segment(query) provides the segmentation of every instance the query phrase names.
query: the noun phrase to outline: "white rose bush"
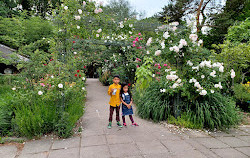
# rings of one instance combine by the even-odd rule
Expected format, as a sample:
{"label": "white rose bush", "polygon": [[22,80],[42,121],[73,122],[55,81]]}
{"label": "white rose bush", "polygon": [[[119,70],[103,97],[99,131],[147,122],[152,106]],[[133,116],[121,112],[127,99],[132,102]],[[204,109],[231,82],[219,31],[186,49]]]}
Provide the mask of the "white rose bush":
{"label": "white rose bush", "polygon": [[[239,116],[233,100],[227,94],[231,84],[230,84],[235,75],[234,69],[229,72],[225,72],[224,64],[210,59],[210,52],[202,47],[203,41],[196,34],[191,32],[188,28],[180,28],[178,22],[159,27],[155,37],[150,37],[145,44],[145,48],[144,52],[154,52],[156,53],[147,54],[147,63],[138,68],[136,73],[137,77],[136,88],[134,91],[135,101],[137,105],[138,114],[142,117],[156,121],[169,120],[176,120],[175,123],[182,119],[186,120],[187,127],[194,128],[198,128],[223,129],[237,124],[239,120]],[[147,71],[154,75],[149,80],[149,75],[144,75]],[[144,69],[144,72],[140,72]]]}

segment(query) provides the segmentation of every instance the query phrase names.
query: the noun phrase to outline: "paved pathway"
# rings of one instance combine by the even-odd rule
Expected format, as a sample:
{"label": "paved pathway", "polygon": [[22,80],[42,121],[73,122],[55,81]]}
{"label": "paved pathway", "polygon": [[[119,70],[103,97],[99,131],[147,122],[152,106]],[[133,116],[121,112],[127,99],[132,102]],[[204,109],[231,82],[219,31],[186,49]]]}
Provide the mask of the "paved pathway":
{"label": "paved pathway", "polygon": [[[19,152],[16,145],[8,145],[0,146],[0,158],[115,158],[117,157],[138,158],[215,158],[220,157],[231,158],[244,158],[250,157],[250,127],[242,127],[238,129],[234,129],[227,133],[217,133],[219,132],[210,133],[188,130],[181,132],[181,130],[173,130],[172,127],[157,124],[135,117],[135,121],[141,126],[137,127],[130,126],[120,129],[115,126],[115,122],[113,122],[113,129],[107,129],[109,107],[108,104],[109,98],[107,94],[108,87],[101,86],[101,85],[97,79],[87,79],[87,92],[88,90],[86,112],[83,117],[83,130],[80,136],[73,137],[65,140],[56,140],[52,138],[42,138],[41,140],[37,140],[26,142],[23,149]],[[126,123],[130,124],[129,119]]]}

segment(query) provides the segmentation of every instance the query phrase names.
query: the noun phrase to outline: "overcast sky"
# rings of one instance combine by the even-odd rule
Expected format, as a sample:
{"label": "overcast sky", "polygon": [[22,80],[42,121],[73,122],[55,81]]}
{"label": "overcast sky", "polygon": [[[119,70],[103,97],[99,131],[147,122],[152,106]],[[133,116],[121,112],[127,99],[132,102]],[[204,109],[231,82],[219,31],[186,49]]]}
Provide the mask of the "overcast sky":
{"label": "overcast sky", "polygon": [[[154,15],[156,13],[162,11],[162,8],[166,5],[168,4],[168,0],[128,0],[134,9],[135,9],[140,12],[141,12],[145,11],[146,17],[150,17]],[[96,0],[95,1],[99,2],[101,1],[105,3],[103,4],[107,4],[109,0]]]}

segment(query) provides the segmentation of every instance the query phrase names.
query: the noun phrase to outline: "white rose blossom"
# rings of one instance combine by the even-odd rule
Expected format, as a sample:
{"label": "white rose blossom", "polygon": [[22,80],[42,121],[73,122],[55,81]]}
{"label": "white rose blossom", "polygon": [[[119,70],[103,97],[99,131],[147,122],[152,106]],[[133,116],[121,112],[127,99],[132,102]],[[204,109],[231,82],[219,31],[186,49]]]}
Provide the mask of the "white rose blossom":
{"label": "white rose blossom", "polygon": [[162,93],[165,93],[166,91],[166,89],[160,89],[161,94]]}
{"label": "white rose blossom", "polygon": [[157,56],[161,55],[161,50],[157,50],[155,53],[156,57]]}
{"label": "white rose blossom", "polygon": [[14,87],[11,89],[14,91],[17,89]]}
{"label": "white rose blossom", "polygon": [[77,29],[80,29],[80,26],[77,26]]}
{"label": "white rose blossom", "polygon": [[235,75],[235,72],[232,68],[231,71],[231,78],[233,78],[237,75]]}
{"label": "white rose blossom", "polygon": [[220,72],[224,72],[224,66],[220,66],[219,69]]}
{"label": "white rose blossom", "polygon": [[190,34],[189,38],[194,42],[197,41],[198,37],[196,34]]}
{"label": "white rose blossom", "polygon": [[77,16],[75,16],[75,20],[80,20],[81,18],[79,15]]}
{"label": "white rose blossom", "polygon": [[166,31],[163,35],[164,38],[167,39],[170,37],[169,33],[167,32]]}
{"label": "white rose blossom", "polygon": [[215,77],[216,77],[216,74],[215,76],[216,72],[214,69],[210,74],[210,76]]}
{"label": "white rose blossom", "polygon": [[202,95],[206,95],[207,93],[207,91],[205,90],[203,90],[198,94]]}
{"label": "white rose blossom", "polygon": [[42,91],[38,91],[38,95],[42,95],[44,93]]}
{"label": "white rose blossom", "polygon": [[215,89],[216,88],[224,89],[223,88],[221,84],[221,82],[219,82],[219,83],[214,85]]}
{"label": "white rose blossom", "polygon": [[187,62],[187,65],[192,66],[193,66],[193,64],[189,59]]}
{"label": "white rose blossom", "polygon": [[152,41],[152,37],[150,37],[147,41],[146,45],[149,46],[151,45]]}
{"label": "white rose blossom", "polygon": [[101,33],[102,31],[102,29],[101,28],[97,30],[97,33]]}
{"label": "white rose blossom", "polygon": [[63,8],[66,10],[68,10],[68,7],[66,6]]}
{"label": "white rose blossom", "polygon": [[81,14],[82,14],[83,11],[80,9],[78,9],[78,13]]}
{"label": "white rose blossom", "polygon": [[58,84],[59,89],[60,88],[63,88],[63,84],[59,83],[61,84]]}
{"label": "white rose blossom", "polygon": [[212,93],[216,92],[214,90],[210,90],[211,94]]}

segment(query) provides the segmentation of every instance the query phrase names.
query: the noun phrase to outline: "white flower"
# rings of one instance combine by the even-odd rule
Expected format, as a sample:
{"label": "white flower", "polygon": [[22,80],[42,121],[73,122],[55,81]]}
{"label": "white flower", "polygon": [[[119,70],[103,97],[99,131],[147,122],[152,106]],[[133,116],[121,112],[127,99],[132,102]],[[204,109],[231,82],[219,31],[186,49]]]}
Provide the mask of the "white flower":
{"label": "white flower", "polygon": [[215,88],[219,88],[222,89],[223,88],[221,84],[221,82],[219,82],[219,83],[214,85]]}
{"label": "white flower", "polygon": [[17,89],[14,87],[11,89],[14,91]]}
{"label": "white flower", "polygon": [[167,39],[170,37],[169,33],[167,32],[166,31],[163,35],[164,38]]}
{"label": "white flower", "polygon": [[176,81],[174,80],[178,79],[178,76],[176,75],[168,75],[165,77],[169,80]]}
{"label": "white flower", "polygon": [[216,92],[214,90],[210,90],[211,94],[212,93]]}
{"label": "white flower", "polygon": [[101,28],[97,30],[97,33],[101,33],[102,31],[102,29]]}
{"label": "white flower", "polygon": [[96,34],[97,39],[99,37],[101,36],[98,34]]}
{"label": "white flower", "polygon": [[219,69],[220,72],[224,72],[224,66],[220,66]]}
{"label": "white flower", "polygon": [[199,70],[199,66],[195,66],[197,67],[192,67],[192,70],[194,70],[198,71]]}
{"label": "white flower", "polygon": [[44,93],[42,91],[38,91],[38,95],[42,95]]}
{"label": "white flower", "polygon": [[172,75],[176,74],[176,71],[172,71],[171,70],[170,75]]}
{"label": "white flower", "polygon": [[82,87],[82,90],[85,90],[85,87]]}
{"label": "white flower", "polygon": [[85,80],[87,79],[84,77],[82,77],[83,82]]}
{"label": "white flower", "polygon": [[77,29],[80,29],[80,26],[77,26]]}
{"label": "white flower", "polygon": [[210,74],[210,76],[215,77],[216,77],[216,74],[215,76],[216,72],[214,69]]}
{"label": "white flower", "polygon": [[63,88],[63,84],[58,84],[59,89],[60,88]]}
{"label": "white flower", "polygon": [[222,65],[222,63],[217,62],[213,64],[212,67],[216,67],[220,68]]}
{"label": "white flower", "polygon": [[204,43],[203,42],[203,40],[201,39],[197,42],[200,44]]}
{"label": "white flower", "polygon": [[189,60],[188,59],[187,63],[189,66],[193,66],[193,63]]}
{"label": "white flower", "polygon": [[165,72],[167,72],[171,71],[171,69],[166,69]]}
{"label": "white flower", "polygon": [[231,71],[231,78],[233,78],[237,75],[235,75],[235,72],[232,68]]}
{"label": "white flower", "polygon": [[156,56],[159,56],[161,54],[161,50],[157,50],[155,53]]}
{"label": "white flower", "polygon": [[189,38],[194,42],[197,41],[198,37],[196,34],[190,34]]}
{"label": "white flower", "polygon": [[77,16],[75,16],[75,20],[80,20],[81,18],[79,15]]}
{"label": "white flower", "polygon": [[173,22],[168,25],[171,25],[178,26],[179,24],[179,22]]}
{"label": "white flower", "polygon": [[162,93],[165,93],[166,91],[166,89],[160,89],[161,94]]}
{"label": "white flower", "polygon": [[81,14],[82,14],[82,10],[80,9],[78,9],[78,13]]}
{"label": "white flower", "polygon": [[165,47],[165,42],[164,40],[161,44],[163,50]]}
{"label": "white flower", "polygon": [[197,80],[193,78],[189,80],[189,83],[196,83],[197,81]]}
{"label": "white flower", "polygon": [[154,79],[155,75],[155,74],[153,74],[152,76]]}
{"label": "white flower", "polygon": [[178,87],[180,85],[178,83],[174,83],[172,87],[174,89]]}
{"label": "white flower", "polygon": [[68,10],[68,7],[66,6],[63,8],[66,10]]}
{"label": "white flower", "polygon": [[87,5],[86,4],[85,0],[84,2],[83,0],[83,6]]}
{"label": "white flower", "polygon": [[199,90],[201,88],[201,84],[200,86],[199,82],[195,82],[194,85],[195,88],[196,86]]}
{"label": "white flower", "polygon": [[179,52],[179,47],[175,46],[173,46],[173,50],[177,53]]}
{"label": "white flower", "polygon": [[94,11],[95,14],[98,14],[99,12],[100,11],[96,8]]}
{"label": "white flower", "polygon": [[129,34],[132,34],[134,32],[129,31]]}
{"label": "white flower", "polygon": [[76,55],[77,53],[78,52],[74,52],[72,53]]}
{"label": "white flower", "polygon": [[187,46],[187,43],[185,39],[181,39],[179,42],[179,46],[178,46],[180,49],[184,47],[182,46]]}
{"label": "white flower", "polygon": [[201,78],[204,79],[205,77],[205,75],[201,75]]}
{"label": "white flower", "polygon": [[181,83],[182,80],[179,78],[177,81],[177,83]]}
{"label": "white flower", "polygon": [[54,78],[53,74],[51,77],[52,78]]}
{"label": "white flower", "polygon": [[206,95],[207,93],[207,91],[205,90],[203,90],[198,94],[202,95]]}
{"label": "white flower", "polygon": [[146,45],[149,46],[151,45],[152,41],[152,37],[150,37],[147,41]]}
{"label": "white flower", "polygon": [[149,50],[148,52],[147,50],[147,54],[150,54]]}
{"label": "white flower", "polygon": [[129,24],[129,27],[132,28],[133,26],[133,24]]}
{"label": "white flower", "polygon": [[175,26],[171,29],[175,32],[177,29],[177,27]]}

